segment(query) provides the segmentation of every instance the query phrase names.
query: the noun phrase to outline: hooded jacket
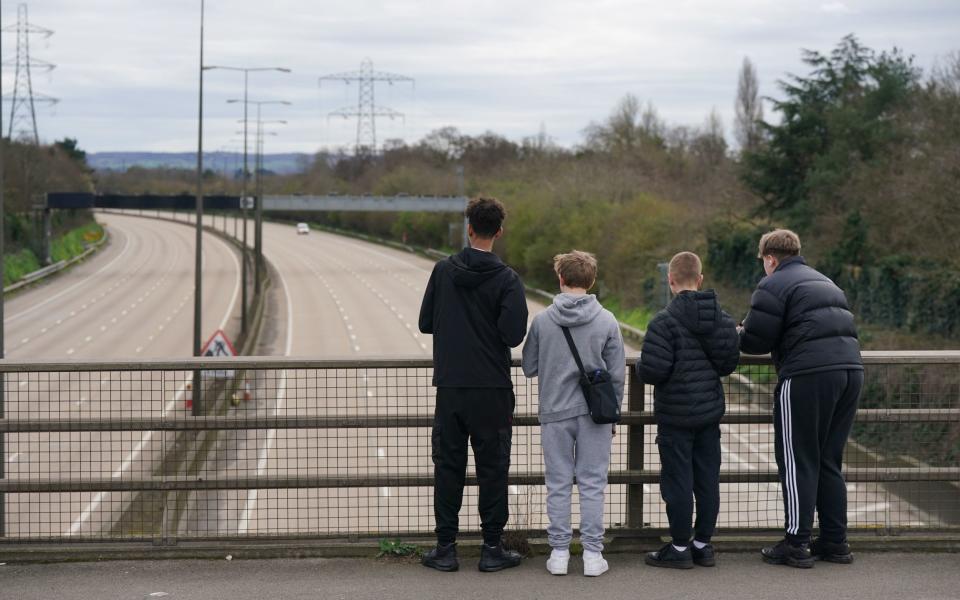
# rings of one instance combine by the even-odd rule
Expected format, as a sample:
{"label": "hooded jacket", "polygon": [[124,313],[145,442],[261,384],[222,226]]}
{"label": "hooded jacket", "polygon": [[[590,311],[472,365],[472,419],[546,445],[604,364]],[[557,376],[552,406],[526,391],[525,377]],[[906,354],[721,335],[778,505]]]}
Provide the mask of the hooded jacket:
{"label": "hooded jacket", "polygon": [[772,274],[762,279],[752,297],[750,310],[744,321],[740,339],[740,348],[746,354],[764,354],[770,351],[780,379],[834,370],[863,370],[856,325],[843,291],[830,279],[807,265],[801,256],[784,259]]}
{"label": "hooded jacket", "polygon": [[539,376],[539,419],[541,424],[553,422],[588,414],[586,400],[579,385],[580,372],[560,326],[569,328],[587,373],[603,368],[609,372],[619,400],[622,406],[625,374],[625,360],[623,343],[617,319],[599,303],[594,295],[575,295],[563,293],[555,296],[552,305],[533,319],[523,352],[522,366],[526,377]]}
{"label": "hooded jacket", "polygon": [[433,385],[438,387],[489,388],[512,388],[510,348],[520,345],[525,336],[528,314],[523,284],[518,275],[491,252],[467,248],[435,264],[426,289],[419,317],[419,328],[422,333],[434,335],[433,350],[434,366]]}
{"label": "hooded jacket", "polygon": [[722,310],[713,290],[700,291],[683,291],[651,320],[645,336],[640,359],[635,367],[642,382],[654,385],[654,401],[655,417],[658,423],[687,428],[697,428],[718,422],[725,412],[725,401],[721,378],[733,372],[739,361],[738,337],[734,320]]}

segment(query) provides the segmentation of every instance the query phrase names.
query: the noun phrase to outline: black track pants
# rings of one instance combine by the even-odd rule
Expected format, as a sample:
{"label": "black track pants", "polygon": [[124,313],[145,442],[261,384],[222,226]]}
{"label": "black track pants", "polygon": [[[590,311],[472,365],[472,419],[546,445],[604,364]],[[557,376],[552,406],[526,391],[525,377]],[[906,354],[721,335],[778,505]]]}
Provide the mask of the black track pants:
{"label": "black track pants", "polygon": [[508,500],[508,476],[512,438],[512,418],[515,401],[512,389],[438,388],[432,438],[432,456],[435,467],[434,509],[438,542],[444,544],[456,541],[467,466],[467,446],[469,441],[473,449],[479,489],[478,503],[484,542],[490,545],[498,544],[509,515]]}
{"label": "black track pants", "polygon": [[719,479],[721,460],[720,431],[718,423],[696,429],[658,425],[657,442],[661,464],[660,488],[662,497],[665,501],[671,536],[675,545],[684,546],[690,543],[695,497],[696,501],[695,540],[709,543],[715,529],[720,504]]}
{"label": "black track pants", "polygon": [[838,370],[783,379],[778,383],[774,401],[775,452],[784,500],[786,537],[793,544],[809,543],[815,507],[819,516],[821,537],[830,542],[842,542],[846,540],[847,516],[846,485],[841,472],[842,456],[854,419],[863,382],[863,370]]}

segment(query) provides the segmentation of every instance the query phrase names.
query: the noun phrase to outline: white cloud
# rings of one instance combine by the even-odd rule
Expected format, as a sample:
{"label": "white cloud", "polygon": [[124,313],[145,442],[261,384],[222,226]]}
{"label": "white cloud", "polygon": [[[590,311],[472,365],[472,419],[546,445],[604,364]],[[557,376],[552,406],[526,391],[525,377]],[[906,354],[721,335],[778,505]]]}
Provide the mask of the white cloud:
{"label": "white cloud", "polygon": [[828,2],[820,5],[820,10],[825,13],[832,14],[852,14],[855,12],[842,2]]}
{"label": "white cloud", "polygon": [[[267,151],[314,150],[320,146],[352,144],[355,122],[327,119],[327,112],[356,102],[355,87],[318,85],[318,75],[357,68],[364,57],[372,58],[376,68],[414,76],[417,86],[377,86],[377,101],[407,114],[406,120],[377,122],[378,138],[402,137],[413,142],[435,127],[451,124],[473,134],[489,129],[514,138],[536,133],[542,123],[561,144],[577,144],[584,125],[605,117],[620,97],[629,92],[654,103],[668,121],[698,126],[714,105],[730,124],[737,72],[744,55],[758,64],[762,93],[776,95],[776,80],[788,72],[804,72],[799,48],[827,51],[852,30],[871,48],[903,47],[922,67],[956,47],[956,26],[960,19],[960,4],[927,0],[905,6],[901,0],[874,0],[852,19],[839,12],[842,2],[809,5],[801,0],[731,0],[720,3],[708,0],[534,0],[515,2],[507,0],[423,2],[358,0],[348,3],[318,3],[306,0],[207,0],[206,63],[213,64],[290,67],[294,73],[251,75],[251,98],[291,100],[292,107],[268,107],[267,116],[289,120],[279,137],[268,140]],[[198,0],[31,0],[31,21],[57,31],[53,37],[32,47],[37,56],[59,64],[50,77],[40,76],[34,83],[39,90],[62,99],[55,112],[39,113],[42,138],[77,137],[86,150],[189,150],[195,145],[197,101]],[[242,77],[237,73],[207,72],[205,142],[210,149],[230,145],[240,109],[224,101],[242,93]],[[15,41],[4,33],[3,58],[11,57]],[[4,26],[15,13],[15,3],[3,3]],[[3,84],[8,91],[13,75],[5,68]]]}

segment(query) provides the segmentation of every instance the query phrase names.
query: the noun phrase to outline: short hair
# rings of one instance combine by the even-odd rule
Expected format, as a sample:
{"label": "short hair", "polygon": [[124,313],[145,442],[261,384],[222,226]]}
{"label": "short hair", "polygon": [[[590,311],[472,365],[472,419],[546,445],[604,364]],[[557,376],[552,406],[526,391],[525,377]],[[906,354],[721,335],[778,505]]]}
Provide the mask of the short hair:
{"label": "short hair", "polygon": [[506,211],[502,203],[495,198],[477,197],[470,200],[465,210],[465,214],[476,235],[483,238],[492,238],[498,233],[506,216]]}
{"label": "short hair", "polygon": [[698,279],[702,272],[702,262],[698,255],[692,252],[684,251],[673,256],[669,263],[668,271],[673,277],[674,282],[681,285],[692,285],[697,283]]}
{"label": "short hair", "polygon": [[776,229],[763,235],[759,241],[758,250],[758,258],[762,258],[765,256],[773,256],[779,260],[790,257],[799,255],[801,248],[801,243],[799,237],[795,232],[785,229]]}
{"label": "short hair", "polygon": [[569,254],[559,254],[554,257],[554,270],[568,287],[589,289],[595,284],[598,268],[598,264],[594,255],[590,253],[576,250],[572,250]]}

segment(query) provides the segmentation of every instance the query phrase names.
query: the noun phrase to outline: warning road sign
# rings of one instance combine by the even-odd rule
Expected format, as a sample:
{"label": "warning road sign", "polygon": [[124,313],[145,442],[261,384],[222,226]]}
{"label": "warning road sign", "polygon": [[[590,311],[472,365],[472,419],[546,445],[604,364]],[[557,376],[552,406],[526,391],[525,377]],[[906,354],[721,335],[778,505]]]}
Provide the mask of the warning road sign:
{"label": "warning road sign", "polygon": [[[206,357],[232,357],[237,356],[237,352],[223,330],[217,330],[204,345],[201,351],[201,356]],[[231,378],[235,374],[233,370],[216,370],[212,371],[203,371],[203,377],[213,377],[219,379]]]}

